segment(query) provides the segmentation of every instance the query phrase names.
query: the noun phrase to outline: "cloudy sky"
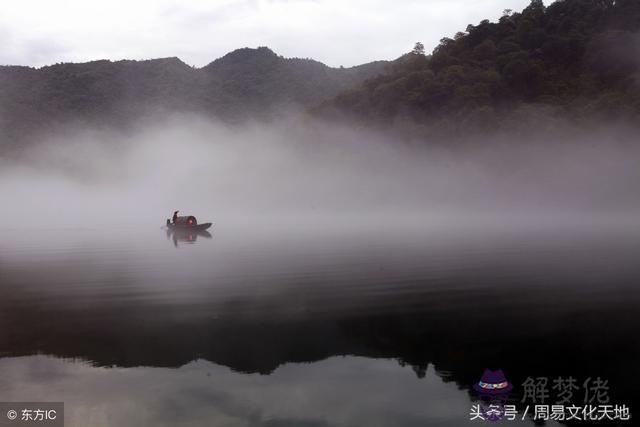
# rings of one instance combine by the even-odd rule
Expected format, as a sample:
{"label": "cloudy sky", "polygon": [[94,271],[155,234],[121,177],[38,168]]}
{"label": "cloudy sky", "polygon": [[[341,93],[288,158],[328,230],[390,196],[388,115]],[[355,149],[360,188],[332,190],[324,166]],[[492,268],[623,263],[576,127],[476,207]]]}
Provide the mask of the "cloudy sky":
{"label": "cloudy sky", "polygon": [[416,41],[422,41],[429,51],[437,45],[439,39],[464,29],[468,23],[477,23],[483,19],[497,20],[504,9],[522,10],[530,0],[207,0],[56,0],[21,0],[3,4],[0,20],[0,64],[40,66],[57,62],[79,62],[97,59],[142,59],[176,56],[191,65],[202,66],[236,48],[267,46],[285,57],[311,57],[332,66],[350,66],[378,59],[392,59],[409,50]]}

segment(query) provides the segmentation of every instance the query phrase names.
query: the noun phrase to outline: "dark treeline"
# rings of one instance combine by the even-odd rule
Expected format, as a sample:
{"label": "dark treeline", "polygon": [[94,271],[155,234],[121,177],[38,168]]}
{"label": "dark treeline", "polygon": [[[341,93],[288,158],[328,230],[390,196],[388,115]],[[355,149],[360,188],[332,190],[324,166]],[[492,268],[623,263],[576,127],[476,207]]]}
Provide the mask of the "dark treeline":
{"label": "dark treeline", "polygon": [[507,129],[538,129],[569,121],[579,125],[618,122],[635,123],[640,117],[640,4],[637,0],[559,0],[545,7],[541,0],[534,0],[522,12],[506,10],[498,22],[483,21],[450,38],[444,38],[429,56],[421,46],[393,61],[378,61],[351,68],[332,68],[311,59],[289,59],[279,56],[266,47],[236,50],[202,68],[193,68],[176,58],[141,61],[97,61],[76,64],[62,63],[37,69],[19,66],[0,66],[0,146],[15,143],[69,123],[120,128],[135,123],[141,118],[171,112],[191,112],[230,122],[241,122],[248,119],[270,120],[295,109],[310,112],[312,116],[389,129],[403,129],[421,137],[463,135]]}
{"label": "dark treeline", "polygon": [[348,117],[368,123],[377,123],[387,126],[392,122],[419,123],[427,134],[446,134],[497,130],[501,128],[536,127],[560,118],[582,124],[618,121],[632,122],[640,117],[640,3],[636,0],[559,0],[546,7],[541,0],[535,0],[519,14],[507,9],[497,23],[483,21],[450,38],[444,38],[430,56],[425,56],[418,45],[415,50],[396,61],[390,73],[369,80],[362,85],[324,103],[316,112],[329,118]]}
{"label": "dark treeline", "polygon": [[247,119],[269,120],[292,109],[305,109],[317,105],[322,101],[385,71],[388,64],[385,60],[348,68],[332,68],[311,59],[283,58],[264,46],[256,49],[238,49],[201,68],[191,67],[177,58],[169,58],[140,61],[125,60],[115,61],[102,60],[85,63],[62,63],[37,69],[23,66],[0,66],[0,138],[17,141],[70,123],[93,126],[120,127],[129,125],[146,116],[156,116],[170,112],[192,112],[230,122],[240,122]]}

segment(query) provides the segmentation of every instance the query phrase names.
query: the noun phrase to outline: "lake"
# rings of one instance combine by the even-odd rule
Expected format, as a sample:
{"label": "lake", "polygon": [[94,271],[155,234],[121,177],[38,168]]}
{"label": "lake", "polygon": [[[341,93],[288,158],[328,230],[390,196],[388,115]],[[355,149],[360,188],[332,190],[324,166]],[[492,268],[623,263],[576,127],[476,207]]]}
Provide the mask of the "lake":
{"label": "lake", "polygon": [[[0,244],[0,401],[64,401],[66,426],[443,426],[484,424],[481,420],[471,421],[473,405],[483,401],[474,388],[486,368],[501,369],[514,387],[507,400],[521,411],[532,402],[523,385],[527,379],[548,378],[549,398],[537,403],[555,404],[554,378],[575,377],[579,386],[570,402],[584,406],[585,380],[606,379],[608,404],[637,408],[640,352],[640,223],[634,220],[516,219],[481,221],[417,219],[360,221],[353,219],[291,221],[216,221],[207,234],[175,234],[154,226],[28,229],[6,226]],[[516,425],[534,425],[530,413]]]}

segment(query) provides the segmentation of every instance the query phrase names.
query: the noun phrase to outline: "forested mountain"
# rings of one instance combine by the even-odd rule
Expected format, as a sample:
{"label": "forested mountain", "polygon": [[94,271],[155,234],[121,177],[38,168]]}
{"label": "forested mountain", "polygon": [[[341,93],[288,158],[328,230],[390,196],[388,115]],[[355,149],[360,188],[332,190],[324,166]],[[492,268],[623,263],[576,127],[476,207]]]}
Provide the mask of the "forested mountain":
{"label": "forested mountain", "polygon": [[176,58],[169,58],[140,61],[123,60],[115,62],[104,60],[81,63],[63,63],[37,69],[19,66],[0,66],[0,135],[6,139],[19,139],[61,124],[72,122],[104,126],[125,126],[144,116],[161,112],[194,112],[230,121],[239,121],[249,118],[269,118],[292,107],[305,109],[385,71],[389,63],[380,61],[349,68],[332,68],[314,60],[281,57],[265,47],[254,49],[238,49],[200,69],[191,67]]}
{"label": "forested mountain", "polygon": [[559,117],[579,123],[597,123],[594,119],[637,121],[640,117],[640,0],[558,0],[546,7],[541,0],[534,0],[520,14],[506,10],[498,22],[483,21],[477,25],[469,25],[465,32],[458,32],[454,38],[444,38],[431,55],[425,56],[418,48],[398,60],[389,74],[370,79],[362,85],[323,103],[315,112],[327,118],[358,120],[365,123],[387,126],[394,122],[420,123],[426,133],[445,134],[494,130],[515,125],[538,125],[543,121]]}
{"label": "forested mountain", "polygon": [[386,72],[388,67],[388,61],[378,61],[349,68],[332,68],[312,59],[284,58],[278,56],[265,46],[257,49],[240,49],[232,52],[202,68],[205,87],[201,100],[208,110],[215,111],[219,115],[227,114],[233,117],[252,115],[258,115],[262,112],[269,111],[274,107],[298,106],[311,107],[326,99],[360,84],[367,79]]}
{"label": "forested mountain", "polygon": [[70,121],[96,126],[126,126],[145,116],[165,112],[193,112],[233,122],[249,119],[269,119],[285,114],[292,108],[307,110],[314,116],[332,120],[354,121],[367,125],[408,127],[425,135],[446,135],[492,131],[517,125],[535,127],[559,118],[580,123],[600,123],[599,119],[633,121],[640,120],[640,0],[557,0],[546,7],[541,0],[534,0],[521,12],[506,11],[497,22],[483,21],[450,38],[444,38],[431,55],[425,55],[421,46],[393,61],[378,61],[351,68],[332,68],[311,59],[282,58],[266,47],[236,50],[199,69],[191,67],[174,57],[142,61],[96,61],[85,63],[63,63],[37,69],[19,66],[0,66],[0,141],[17,141]]}

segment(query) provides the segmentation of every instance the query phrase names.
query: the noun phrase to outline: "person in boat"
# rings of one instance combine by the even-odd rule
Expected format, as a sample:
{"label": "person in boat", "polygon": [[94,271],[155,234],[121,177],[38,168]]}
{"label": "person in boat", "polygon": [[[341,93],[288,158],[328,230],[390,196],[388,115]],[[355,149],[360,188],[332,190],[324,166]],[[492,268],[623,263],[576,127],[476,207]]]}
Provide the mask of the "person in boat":
{"label": "person in boat", "polygon": [[180,211],[175,211],[173,215],[172,220],[173,224],[175,224],[177,220],[178,216],[178,212]]}

